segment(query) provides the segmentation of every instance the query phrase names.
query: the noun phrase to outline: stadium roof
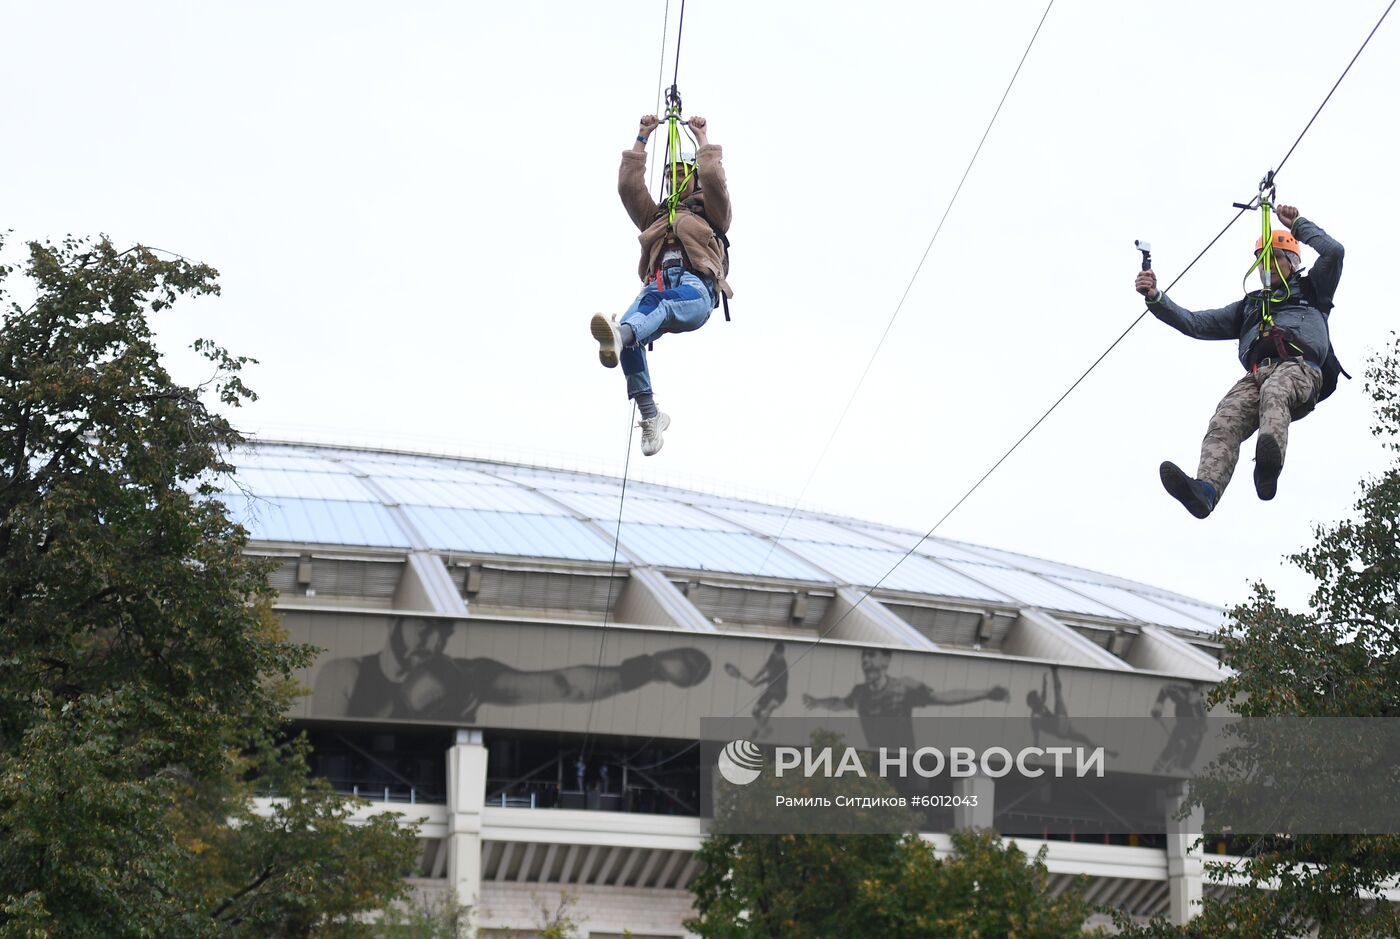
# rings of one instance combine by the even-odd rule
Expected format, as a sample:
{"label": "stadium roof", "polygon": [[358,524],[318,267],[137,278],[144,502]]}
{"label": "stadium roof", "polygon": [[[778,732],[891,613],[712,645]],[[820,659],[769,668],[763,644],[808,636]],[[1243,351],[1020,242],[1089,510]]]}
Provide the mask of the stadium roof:
{"label": "stadium roof", "polygon": [[258,443],[236,453],[237,476],[218,481],[219,496],[260,546],[398,555],[414,551],[608,571],[615,556],[618,574],[634,568],[656,568],[674,579],[695,576],[824,592],[840,587],[873,588],[885,602],[952,604],[976,610],[1035,608],[1097,624],[1149,624],[1198,633],[1216,628],[1224,616],[1219,607],[1158,588],[1056,562],[940,538],[921,540],[919,531],[629,480],[618,523],[622,480],[614,477],[490,461],[320,445]]}

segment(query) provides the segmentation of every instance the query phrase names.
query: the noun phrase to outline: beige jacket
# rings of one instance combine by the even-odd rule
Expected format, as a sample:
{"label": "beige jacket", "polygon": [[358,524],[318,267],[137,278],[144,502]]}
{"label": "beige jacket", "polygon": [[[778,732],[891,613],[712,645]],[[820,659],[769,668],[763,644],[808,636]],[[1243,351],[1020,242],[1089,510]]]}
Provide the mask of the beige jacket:
{"label": "beige jacket", "polygon": [[[709,143],[697,151],[698,192],[689,201],[703,200],[704,218],[682,205],[677,208],[674,230],[691,270],[713,280],[719,292],[728,298],[734,295],[725,278],[724,263],[725,249],[710,224],[726,233],[731,223],[731,209],[722,161],[722,147]],[[642,282],[654,277],[670,233],[666,209],[654,200],[645,184],[646,153],[628,150],[623,152],[618,184],[619,194],[629,216],[641,231],[639,238],[641,253],[638,272]]]}

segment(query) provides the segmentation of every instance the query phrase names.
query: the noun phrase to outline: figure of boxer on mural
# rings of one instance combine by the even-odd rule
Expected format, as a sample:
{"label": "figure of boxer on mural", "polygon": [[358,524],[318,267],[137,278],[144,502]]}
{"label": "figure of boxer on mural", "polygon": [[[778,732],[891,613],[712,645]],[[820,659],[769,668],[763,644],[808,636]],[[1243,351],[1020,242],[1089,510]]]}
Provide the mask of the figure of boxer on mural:
{"label": "figure of boxer on mural", "polygon": [[578,665],[531,671],[521,670],[488,658],[454,658],[443,653],[455,622],[400,616],[393,621],[385,647],[375,654],[330,660],[321,668],[314,685],[312,711],[315,716],[410,719],[472,723],[481,704],[510,705],[557,703],[581,703],[608,698],[658,681],[684,688],[692,687],[707,678],[711,665],[707,654],[688,646],[629,658],[614,666]]}

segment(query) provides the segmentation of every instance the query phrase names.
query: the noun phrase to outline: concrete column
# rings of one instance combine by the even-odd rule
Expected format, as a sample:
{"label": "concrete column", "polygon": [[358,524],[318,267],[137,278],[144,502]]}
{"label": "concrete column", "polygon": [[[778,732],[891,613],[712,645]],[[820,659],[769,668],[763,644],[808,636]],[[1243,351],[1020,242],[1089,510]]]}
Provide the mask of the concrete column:
{"label": "concrete column", "polygon": [[1186,798],[1186,788],[1183,783],[1181,790],[1166,800],[1166,825],[1167,837],[1166,848],[1169,886],[1169,915],[1171,923],[1183,925],[1200,912],[1204,879],[1204,860],[1199,849],[1195,845],[1203,826],[1203,810],[1198,806],[1184,820],[1176,817]]}
{"label": "concrete column", "polygon": [[954,807],[953,824],[954,829],[976,828],[981,829],[992,829],[994,825],[995,780],[987,776],[978,774],[972,776],[955,778],[953,782],[952,793],[955,798],[967,800],[975,797],[977,805],[973,806],[965,805]]}
{"label": "concrete column", "polygon": [[447,787],[448,801],[447,832],[447,885],[455,891],[459,902],[474,908],[479,906],[481,882],[481,842],[482,814],[486,792],[488,751],[483,744],[481,730],[458,729],[454,744],[447,753]]}

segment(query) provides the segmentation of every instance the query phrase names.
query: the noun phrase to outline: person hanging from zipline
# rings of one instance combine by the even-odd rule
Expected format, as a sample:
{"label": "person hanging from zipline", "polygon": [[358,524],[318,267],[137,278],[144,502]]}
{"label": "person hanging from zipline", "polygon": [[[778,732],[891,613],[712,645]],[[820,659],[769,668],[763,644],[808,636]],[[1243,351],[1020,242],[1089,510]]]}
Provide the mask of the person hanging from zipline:
{"label": "person hanging from zipline", "polygon": [[[1155,317],[1190,337],[1209,340],[1238,340],[1238,358],[1248,373],[1227,391],[1208,424],[1195,479],[1170,461],[1161,464],[1159,473],[1164,488],[1197,518],[1205,519],[1217,504],[1233,474],[1242,443],[1258,429],[1253,480],[1260,500],[1273,500],[1284,461],[1290,422],[1301,418],[1334,389],[1339,373],[1344,374],[1331,348],[1328,319],[1343,266],[1344,247],[1291,205],[1280,205],[1275,215],[1289,230],[1275,230],[1257,240],[1255,252],[1263,286],[1228,306],[1202,311],[1189,311],[1158,290],[1155,274],[1148,268],[1137,275],[1135,286]],[[1309,273],[1301,273],[1299,239],[1319,254]],[[1265,227],[1268,232],[1268,205],[1263,204]]]}
{"label": "person hanging from zipline", "polygon": [[673,121],[662,202],[655,201],[645,185],[646,141],[661,122],[656,115],[644,115],[632,148],[623,153],[618,182],[619,195],[629,216],[639,230],[641,291],[620,318],[594,314],[589,329],[599,345],[598,355],[604,367],[613,368],[621,363],[630,397],[641,411],[641,452],[649,457],[660,451],[670,419],[655,403],[645,347],[664,334],[693,331],[703,326],[721,300],[734,296],[726,280],[728,266],[726,233],[731,221],[730,201],[722,161],[722,147],[708,142],[706,119],[695,115],[687,124],[697,147],[693,154],[678,150]]}

